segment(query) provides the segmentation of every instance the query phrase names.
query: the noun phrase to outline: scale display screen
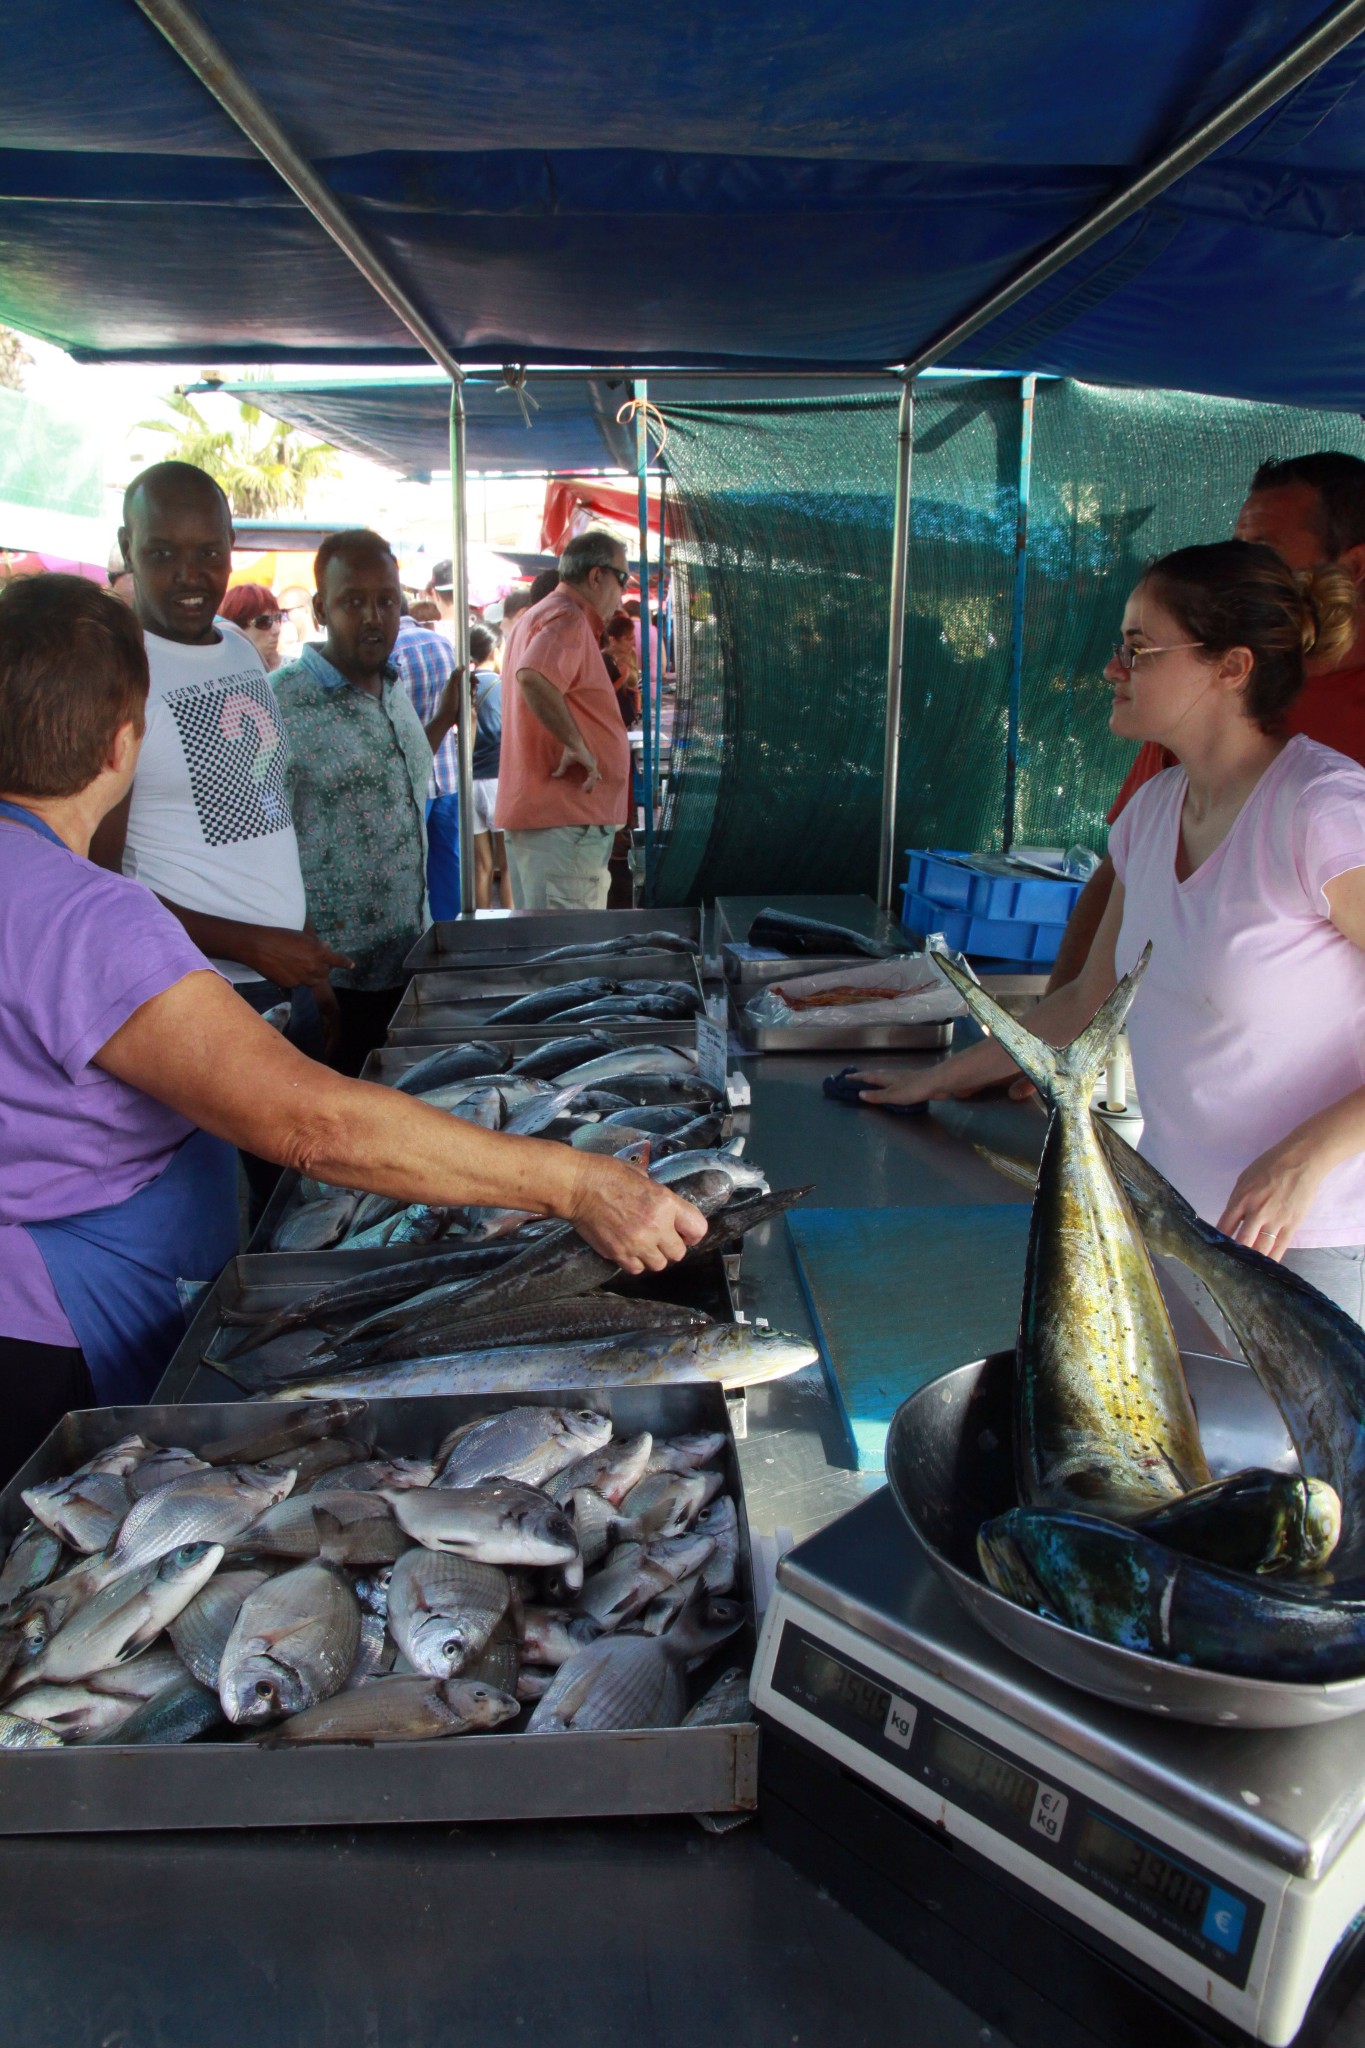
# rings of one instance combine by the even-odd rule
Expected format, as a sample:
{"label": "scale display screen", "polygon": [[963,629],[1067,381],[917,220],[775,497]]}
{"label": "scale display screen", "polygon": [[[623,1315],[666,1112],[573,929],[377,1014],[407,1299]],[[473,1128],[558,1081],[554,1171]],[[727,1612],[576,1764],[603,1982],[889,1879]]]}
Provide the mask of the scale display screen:
{"label": "scale display screen", "polygon": [[1093,1812],[1087,1812],[1076,1847],[1077,1861],[1092,1872],[1112,1879],[1125,1890],[1159,1904],[1168,1913],[1196,1928],[1203,1927],[1212,1891],[1210,1884],[1182,1865],[1163,1856],[1145,1842],[1109,1823]]}
{"label": "scale display screen", "polygon": [[802,1645],[797,1670],[798,1679],[814,1699],[838,1708],[871,1726],[882,1728],[892,1699],[890,1693],[806,1640]]}
{"label": "scale display screen", "polygon": [[939,1719],[934,1721],[928,1755],[929,1764],[943,1777],[1026,1824],[1031,1821],[1040,1789],[1038,1780],[976,1744]]}

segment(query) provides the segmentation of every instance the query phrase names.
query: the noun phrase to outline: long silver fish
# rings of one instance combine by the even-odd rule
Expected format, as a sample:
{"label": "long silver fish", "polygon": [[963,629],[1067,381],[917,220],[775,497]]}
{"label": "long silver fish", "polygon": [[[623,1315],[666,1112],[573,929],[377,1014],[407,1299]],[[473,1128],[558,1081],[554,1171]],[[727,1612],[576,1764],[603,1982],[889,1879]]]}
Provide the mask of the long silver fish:
{"label": "long silver fish", "polygon": [[509,1604],[512,1589],[505,1573],[497,1567],[456,1555],[441,1554],[418,1547],[408,1551],[395,1564],[388,1595],[388,1627],[399,1650],[419,1674],[443,1680],[459,1675],[478,1659]]}
{"label": "long silver fish", "polygon": [[733,1603],[714,1601],[704,1610],[699,1598],[662,1637],[612,1635],[586,1646],[560,1667],[554,1683],[535,1707],[526,1731],[530,1734],[678,1725],[686,1709],[685,1667],[692,1658],[704,1655],[742,1626],[742,1610]]}
{"label": "long silver fish", "polygon": [[360,1610],[350,1584],[327,1563],[308,1563],[267,1581],[244,1600],[223,1652],[219,1677],[219,1696],[228,1719],[238,1725],[257,1725],[299,1712],[339,1691],[353,1668],[360,1645]]}
{"label": "long silver fish", "polygon": [[531,957],[524,963],[528,966],[538,966],[562,960],[626,957],[636,954],[662,953],[696,954],[701,941],[688,938],[674,931],[661,928],[643,932],[635,932],[596,941],[585,941],[558,947]]}
{"label": "long silver fish", "polygon": [[454,1350],[443,1356],[356,1369],[348,1373],[322,1374],[256,1399],[323,1398],[352,1394],[375,1398],[403,1395],[537,1392],[547,1388],[578,1389],[713,1382],[728,1388],[765,1384],[817,1362],[818,1351],[803,1337],[738,1325],[720,1325],[694,1332],[646,1332],[579,1345],[513,1346],[470,1353]]}
{"label": "long silver fish", "polygon": [[288,1209],[275,1228],[271,1241],[271,1249],[278,1251],[304,1251],[325,1249],[336,1243],[348,1227],[360,1199],[358,1193],[334,1193],[321,1200],[296,1204]]}
{"label": "long silver fish", "polygon": [[269,1735],[271,1745],[315,1743],[371,1743],[445,1738],[494,1727],[515,1717],[520,1710],[516,1699],[481,1681],[460,1679],[440,1681],[424,1677],[389,1676],[374,1679],[358,1690],[341,1693],[293,1716]]}
{"label": "long silver fish", "polygon": [[218,1571],[168,1625],[169,1638],[182,1664],[200,1685],[216,1690],[223,1650],[244,1599],[267,1579],[267,1572],[257,1569]]}
{"label": "long silver fish", "polygon": [[439,1487],[472,1485],[496,1475],[539,1488],[568,1466],[606,1445],[612,1434],[610,1417],[590,1410],[527,1406],[514,1408],[464,1424],[445,1438],[437,1450],[438,1470],[433,1483]]}
{"label": "long silver fish", "polygon": [[1136,992],[1150,952],[1149,946],[1074,1042],[1060,1049],[1044,1043],[941,955],[934,962],[980,1022],[1032,1079],[1052,1108],[1032,1214],[1017,1357],[1015,1445],[1019,1498],[1037,1506],[1082,1508],[1129,1520],[1210,1481],[1170,1319],[1129,1201],[1115,1179],[1091,1119],[1090,1098]]}
{"label": "long silver fish", "polygon": [[588,1085],[645,1077],[676,1077],[686,1080],[697,1079],[697,1061],[695,1052],[676,1046],[657,1044],[631,1047],[598,1056],[568,1069],[558,1077],[562,1086],[577,1083]]}
{"label": "long silver fish", "polygon": [[428,1090],[475,1075],[486,1075],[503,1071],[508,1049],[488,1042],[474,1041],[455,1046],[439,1048],[427,1055],[399,1076],[393,1085],[403,1092],[420,1094]]}
{"label": "long silver fish", "polygon": [[183,1609],[215,1571],[224,1554],[221,1545],[196,1540],[148,1564],[129,1569],[83,1604],[55,1633],[39,1656],[24,1668],[20,1681],[25,1687],[41,1680],[54,1683],[76,1682],[130,1658],[149,1645]]}
{"label": "long silver fish", "polygon": [[537,1490],[514,1482],[486,1482],[475,1487],[382,1491],[401,1530],[426,1549],[450,1552],[492,1565],[541,1567],[565,1564],[577,1558],[577,1545],[572,1526],[562,1509]]}
{"label": "long silver fish", "polygon": [[171,1482],[140,1499],[124,1519],[111,1554],[111,1566],[120,1573],[132,1570],[188,1543],[203,1541],[232,1544],[266,1509],[288,1496],[295,1484],[294,1471],[275,1472],[263,1467],[234,1466],[208,1469]]}

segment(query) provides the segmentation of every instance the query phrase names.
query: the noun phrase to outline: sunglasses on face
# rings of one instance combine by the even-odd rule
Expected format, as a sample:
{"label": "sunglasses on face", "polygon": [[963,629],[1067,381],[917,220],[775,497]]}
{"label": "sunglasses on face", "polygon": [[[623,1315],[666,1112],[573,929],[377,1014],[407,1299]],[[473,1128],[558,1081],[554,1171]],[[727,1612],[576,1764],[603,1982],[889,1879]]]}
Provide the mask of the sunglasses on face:
{"label": "sunglasses on face", "polygon": [[630,574],[628,570],[624,570],[613,564],[601,565],[605,572],[613,574],[618,580],[621,589],[625,589],[630,579]]}
{"label": "sunglasses on face", "polygon": [[246,623],[255,630],[264,632],[283,623],[288,614],[281,611],[260,613],[249,619]]}

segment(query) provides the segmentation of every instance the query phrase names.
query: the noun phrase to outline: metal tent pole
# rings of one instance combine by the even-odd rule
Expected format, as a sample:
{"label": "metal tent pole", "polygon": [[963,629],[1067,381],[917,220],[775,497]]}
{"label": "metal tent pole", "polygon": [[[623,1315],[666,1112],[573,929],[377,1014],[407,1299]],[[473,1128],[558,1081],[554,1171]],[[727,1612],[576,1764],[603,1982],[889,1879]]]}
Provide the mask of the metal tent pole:
{"label": "metal tent pole", "polygon": [[460,671],[458,743],[458,825],[461,916],[473,916],[476,910],[473,817],[473,691],[470,671],[467,557],[467,463],[465,406],[461,379],[451,382],[450,433],[452,488],[452,572],[455,637],[455,661]]}
{"label": "metal tent pole", "polygon": [[664,598],[667,572],[666,549],[666,518],[667,472],[660,470],[660,539],[658,553],[658,571],[656,579],[656,603],[658,614],[658,625],[655,644],[656,650],[655,682],[654,757],[662,782],[661,755],[662,686],[667,667],[665,640]]}
{"label": "metal tent pole", "polygon": [[914,426],[914,391],[908,375],[903,382],[898,415],[897,463],[886,690],[883,785],[877,876],[877,903],[892,916],[896,857],[896,828],[905,629],[911,523],[910,507]]}
{"label": "metal tent pole", "polygon": [[654,868],[655,751],[653,729],[653,694],[651,686],[649,572],[647,381],[634,380],[639,539],[639,576],[641,595],[641,672],[644,782],[646,804],[645,827],[645,904],[653,904]]}
{"label": "metal tent pole", "polygon": [[309,161],[301,154],[217,41],[183,0],[137,0],[140,9],[228,114],[436,363],[457,383],[463,374],[449,347],[348,214]]}
{"label": "metal tent pole", "polygon": [[1020,442],[1008,702],[1002,836],[1002,850],[1007,855],[1011,850],[1015,831],[1024,641],[1024,615],[1026,592],[1028,523],[1030,499],[1036,376],[1027,373],[1021,381]]}
{"label": "metal tent pole", "polygon": [[935,365],[1238,134],[1284,96],[1303,83],[1365,30],[1365,0],[1345,0],[1223,107],[1102,204],[960,320],[947,329],[906,364],[908,374],[918,374]]}

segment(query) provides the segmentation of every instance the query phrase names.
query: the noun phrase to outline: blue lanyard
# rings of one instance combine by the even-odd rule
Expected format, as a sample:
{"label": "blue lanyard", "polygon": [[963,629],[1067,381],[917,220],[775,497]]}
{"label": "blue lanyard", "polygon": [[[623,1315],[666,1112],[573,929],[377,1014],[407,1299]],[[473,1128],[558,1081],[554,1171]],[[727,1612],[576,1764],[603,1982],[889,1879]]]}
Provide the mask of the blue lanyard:
{"label": "blue lanyard", "polygon": [[41,818],[34,813],[0,797],[0,815],[26,826],[53,843],[69,851],[65,841]]}

